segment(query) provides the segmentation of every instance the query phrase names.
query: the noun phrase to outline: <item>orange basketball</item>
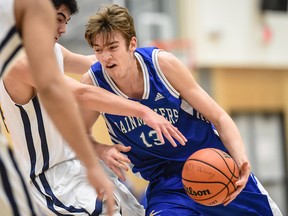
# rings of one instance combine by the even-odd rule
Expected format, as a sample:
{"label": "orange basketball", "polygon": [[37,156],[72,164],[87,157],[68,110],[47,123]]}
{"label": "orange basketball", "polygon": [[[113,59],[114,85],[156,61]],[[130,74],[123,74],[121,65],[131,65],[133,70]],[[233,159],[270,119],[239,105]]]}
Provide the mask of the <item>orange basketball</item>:
{"label": "orange basketball", "polygon": [[194,201],[207,206],[213,206],[218,205],[223,203],[227,196],[234,192],[236,188],[235,183],[239,177],[239,171],[237,166],[233,159],[226,153],[218,149],[212,148],[207,148],[198,151],[192,154],[187,160],[184,165],[182,172],[182,181],[185,189],[187,193]]}

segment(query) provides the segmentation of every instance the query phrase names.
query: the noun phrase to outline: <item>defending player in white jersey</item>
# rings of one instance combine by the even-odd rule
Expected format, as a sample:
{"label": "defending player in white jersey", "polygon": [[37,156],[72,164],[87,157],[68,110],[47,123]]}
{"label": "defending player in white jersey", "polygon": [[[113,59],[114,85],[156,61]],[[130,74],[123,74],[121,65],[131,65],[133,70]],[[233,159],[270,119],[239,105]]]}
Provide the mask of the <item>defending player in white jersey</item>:
{"label": "defending player in white jersey", "polygon": [[[107,197],[109,210],[111,214],[114,203],[112,192],[114,186],[104,173],[98,162],[96,155],[92,150],[89,140],[85,134],[83,123],[77,109],[73,106],[74,102],[72,95],[68,90],[60,74],[53,49],[54,43],[53,38],[54,30],[56,26],[55,17],[51,3],[47,0],[1,0],[0,3],[0,74],[7,72],[22,50],[23,44],[31,65],[31,74],[37,87],[43,103],[48,113],[61,133],[77,153],[79,157],[86,166],[89,179],[96,190],[104,192]],[[0,159],[1,163],[0,198],[0,203],[1,215],[36,215],[35,211],[28,194],[27,189],[15,162],[11,150],[1,138],[0,143],[1,149]],[[70,106],[69,110],[63,110]],[[79,143],[83,144],[80,147]]]}
{"label": "defending player in white jersey", "polygon": [[[97,195],[86,179],[85,169],[75,157],[75,155],[55,128],[42,106],[41,101],[37,94],[37,89],[32,79],[28,62],[23,56],[12,69],[0,86],[0,93],[4,119],[11,136],[17,155],[23,160],[22,164],[27,178],[31,183],[31,187],[38,203],[49,214],[53,213],[57,215],[65,214],[82,215],[102,215],[106,213],[106,208],[102,209],[102,203],[97,200]],[[116,114],[129,115],[142,118],[147,124],[155,129],[160,137],[163,133],[170,142],[175,144],[174,138],[183,144],[185,140],[182,135],[164,118],[148,108],[137,103],[123,99],[97,87],[82,84],[72,79],[67,77],[67,82],[74,92],[81,105],[93,109]],[[111,171],[107,170],[116,187],[114,195],[116,200],[115,215],[143,215],[143,208],[130,193],[125,186],[120,183]],[[86,72],[95,58],[74,54],[58,44],[56,44],[54,49],[61,69],[71,72]],[[53,0],[57,13],[57,31],[55,35],[55,41],[65,32],[66,26],[71,17],[77,10],[77,2],[72,0]],[[101,149],[105,148],[108,153],[99,155],[104,161],[107,154],[113,158],[109,162],[113,171],[123,179],[124,177],[117,167],[124,167],[121,162],[130,162],[127,158],[120,154],[119,151],[126,151],[126,147],[120,145],[115,147],[101,145]]]}

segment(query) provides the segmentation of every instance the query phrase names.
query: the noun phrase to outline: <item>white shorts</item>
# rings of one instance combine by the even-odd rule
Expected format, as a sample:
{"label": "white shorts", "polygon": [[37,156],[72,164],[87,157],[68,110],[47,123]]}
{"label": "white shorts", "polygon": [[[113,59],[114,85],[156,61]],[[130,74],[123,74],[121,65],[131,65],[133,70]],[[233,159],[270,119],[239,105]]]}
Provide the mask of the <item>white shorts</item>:
{"label": "white shorts", "polygon": [[9,149],[8,145],[5,139],[0,134],[0,209],[1,215],[9,216],[16,215],[22,216],[33,215],[39,215],[35,208],[36,207],[32,200],[26,185],[14,158],[11,149]]}
{"label": "white shorts", "polygon": [[[97,195],[95,190],[89,183],[86,177],[86,170],[79,160],[75,159],[73,160],[65,161],[51,168],[43,174],[39,176],[33,181],[31,181],[31,185],[33,196],[35,196],[36,200],[39,205],[47,215],[67,214],[72,215],[105,215],[106,211],[105,204],[105,200],[102,207],[102,203],[96,200]],[[115,192],[114,192],[116,203],[114,216],[141,216],[145,215],[143,206],[139,204],[136,198],[131,193],[102,162],[102,165],[107,172],[115,186]]]}

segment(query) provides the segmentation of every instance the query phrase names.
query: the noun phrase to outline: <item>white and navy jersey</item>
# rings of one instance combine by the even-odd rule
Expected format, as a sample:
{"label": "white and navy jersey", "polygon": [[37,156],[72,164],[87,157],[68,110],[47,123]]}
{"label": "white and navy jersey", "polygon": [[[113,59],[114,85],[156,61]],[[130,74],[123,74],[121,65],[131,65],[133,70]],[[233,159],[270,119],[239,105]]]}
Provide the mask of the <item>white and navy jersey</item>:
{"label": "white and navy jersey", "polygon": [[22,41],[18,32],[16,28],[16,24],[14,14],[14,1],[12,0],[1,0],[0,3],[0,17],[1,15],[0,24],[1,28],[0,35],[0,71],[1,75],[6,71],[7,71],[9,67],[20,53],[22,49]]}
{"label": "white and navy jersey", "polygon": [[[21,160],[22,165],[27,178],[33,179],[38,175],[53,166],[63,161],[71,159],[75,157],[75,154],[64,140],[56,128],[43,107],[39,98],[37,95],[30,100],[27,104],[20,105],[15,103],[6,92],[4,82],[1,79],[0,88],[0,102],[4,118],[4,122],[8,129],[8,133],[10,133],[12,141],[16,154]],[[56,55],[61,68],[63,69],[63,59],[60,46],[56,43],[55,48]],[[53,154],[49,153],[53,151]]]}
{"label": "white and navy jersey", "polygon": [[[0,203],[1,215],[26,215],[39,215],[36,211],[29,192],[27,188],[26,183],[23,177],[12,152],[4,136],[0,133]],[[0,35],[0,77],[5,72],[14,61],[22,49],[22,42],[16,29],[14,13],[14,0],[0,0],[0,24],[1,28]]]}
{"label": "white and navy jersey", "polygon": [[[97,194],[95,190],[87,180],[86,169],[79,160],[75,159],[75,154],[59,133],[43,108],[40,100],[37,95],[26,104],[22,105],[16,104],[9,96],[5,89],[5,86],[1,80],[0,87],[0,100],[3,111],[4,120],[11,137],[16,154],[23,168],[27,178],[31,179],[29,188],[42,211],[48,215],[104,215],[106,210],[105,202],[102,210],[102,202],[97,199]],[[117,202],[115,209],[115,215],[120,215],[120,211],[125,215],[144,215],[144,209],[138,202],[128,189],[114,177],[113,173],[107,169],[103,166],[111,178],[115,185],[115,198]],[[63,58],[60,45],[56,44],[55,49],[56,56],[61,70],[64,71],[63,64]]]}
{"label": "white and navy jersey", "polygon": [[26,183],[21,174],[21,172],[17,165],[16,161],[12,152],[7,143],[1,135],[0,140],[0,178],[1,176],[0,185],[0,207],[1,215],[9,216],[10,215],[36,216],[37,214],[35,206],[32,201],[31,196],[27,188]]}
{"label": "white and navy jersey", "polygon": [[173,147],[166,138],[164,145],[157,139],[156,132],[149,127],[140,118],[112,115],[103,113],[109,132],[111,138],[114,143],[121,143],[132,148],[127,154],[133,165],[133,172],[139,172],[144,179],[151,181],[159,176],[168,175],[176,170],[181,172],[181,168],[186,160],[193,152],[206,147],[215,147],[225,149],[219,138],[215,133],[211,123],[204,118],[201,114],[187,103],[166,79],[159,66],[157,58],[160,49],[152,47],[147,48],[138,48],[135,52],[135,56],[141,66],[144,80],[144,92],[141,99],[128,98],[117,86],[98,61],[89,70],[90,75],[95,85],[102,87],[115,94],[138,102],[149,107],[159,114],[164,116],[167,119],[182,132],[188,141],[185,147],[179,144],[177,148]]}

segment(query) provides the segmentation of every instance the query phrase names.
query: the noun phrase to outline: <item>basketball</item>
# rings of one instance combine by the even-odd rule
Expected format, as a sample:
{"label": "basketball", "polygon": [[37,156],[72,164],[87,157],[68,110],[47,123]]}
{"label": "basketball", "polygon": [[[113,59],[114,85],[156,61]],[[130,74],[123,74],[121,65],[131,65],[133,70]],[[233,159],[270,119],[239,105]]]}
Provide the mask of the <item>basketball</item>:
{"label": "basketball", "polygon": [[207,148],[198,151],[192,154],[187,160],[184,165],[182,172],[182,180],[184,188],[187,193],[194,201],[203,205],[210,206],[215,206],[223,203],[227,196],[234,192],[236,188],[235,183],[239,177],[239,171],[237,166],[233,159],[226,153],[218,149],[212,148]]}

